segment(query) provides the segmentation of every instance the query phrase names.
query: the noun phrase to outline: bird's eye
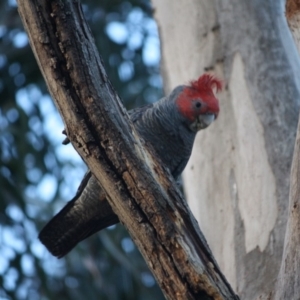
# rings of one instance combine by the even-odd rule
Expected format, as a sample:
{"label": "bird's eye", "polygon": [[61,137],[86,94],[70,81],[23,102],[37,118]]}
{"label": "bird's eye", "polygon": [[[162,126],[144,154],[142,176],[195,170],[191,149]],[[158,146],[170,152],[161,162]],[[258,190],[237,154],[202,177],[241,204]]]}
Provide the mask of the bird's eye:
{"label": "bird's eye", "polygon": [[201,103],[200,102],[196,102],[196,104],[195,104],[197,108],[200,108],[201,107]]}

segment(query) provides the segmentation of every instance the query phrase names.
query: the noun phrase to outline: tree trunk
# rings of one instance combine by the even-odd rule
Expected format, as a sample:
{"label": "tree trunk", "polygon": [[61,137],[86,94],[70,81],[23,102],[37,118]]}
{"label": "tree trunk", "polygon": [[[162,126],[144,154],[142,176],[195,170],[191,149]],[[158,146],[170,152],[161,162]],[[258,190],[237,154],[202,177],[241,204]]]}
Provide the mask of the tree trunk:
{"label": "tree trunk", "polygon": [[51,94],[64,120],[68,137],[76,149],[83,158],[105,191],[110,204],[120,220],[125,225],[147,262],[167,298],[172,299],[238,299],[220,271],[197,224],[169,175],[159,162],[141,142],[108,79],[90,33],[89,28],[84,20],[78,1],[18,0],[19,11],[30,40],[34,52]]}
{"label": "tree trunk", "polygon": [[[284,299],[300,299],[300,196],[299,198],[300,190],[300,123],[298,123],[298,127],[295,147],[292,165],[290,189],[289,202],[289,210],[287,227],[286,231],[284,249],[281,267],[278,277],[277,286],[274,298],[279,300]],[[299,53],[300,51],[300,2],[297,0],[288,0],[286,6],[286,12],[288,23],[290,27]]]}
{"label": "tree trunk", "polygon": [[[283,1],[216,0],[212,1],[190,0],[183,2],[168,0],[163,1],[152,0],[161,35],[163,69],[164,79],[168,89],[180,82],[185,82],[209,69],[225,79],[226,89],[220,100],[221,108],[219,119],[208,130],[198,135],[192,156],[184,174],[185,191],[192,210],[196,216],[212,250],[222,270],[242,299],[266,299],[275,287],[275,283],[281,262],[287,218],[290,167],[298,119],[300,92],[299,82],[300,68],[298,55],[284,16]],[[296,286],[300,291],[299,279]],[[299,299],[289,297],[284,299]]]}

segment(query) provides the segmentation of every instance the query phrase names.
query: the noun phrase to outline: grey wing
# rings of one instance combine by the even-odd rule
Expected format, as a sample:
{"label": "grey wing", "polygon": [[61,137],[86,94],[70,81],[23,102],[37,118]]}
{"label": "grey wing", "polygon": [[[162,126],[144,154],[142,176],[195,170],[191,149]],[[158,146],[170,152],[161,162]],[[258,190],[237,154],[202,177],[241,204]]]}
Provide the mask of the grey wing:
{"label": "grey wing", "polygon": [[[106,195],[105,194],[94,177],[89,170],[78,189],[76,196],[72,200],[68,202],[64,208],[51,219],[41,231],[39,235],[39,238],[53,256],[62,257],[70,251],[81,241],[95,233],[107,227],[115,224],[119,222],[117,215],[113,213],[112,209],[106,199]],[[128,111],[133,124],[145,114],[143,113],[154,105],[150,104],[145,106]]]}
{"label": "grey wing", "polygon": [[131,120],[134,124],[138,119],[140,119],[145,112],[146,111],[149,109],[151,109],[153,106],[153,104],[149,104],[147,105],[133,109],[128,112]]}

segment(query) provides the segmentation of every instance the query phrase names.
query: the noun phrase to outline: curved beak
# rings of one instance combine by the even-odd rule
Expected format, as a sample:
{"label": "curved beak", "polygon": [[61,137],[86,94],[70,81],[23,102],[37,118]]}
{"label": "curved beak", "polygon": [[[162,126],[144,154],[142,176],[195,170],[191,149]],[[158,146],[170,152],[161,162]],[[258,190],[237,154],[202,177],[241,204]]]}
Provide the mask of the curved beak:
{"label": "curved beak", "polygon": [[190,128],[191,130],[196,132],[202,129],[204,129],[210,125],[217,117],[217,115],[212,113],[209,113],[200,115],[199,116],[190,126]]}
{"label": "curved beak", "polygon": [[206,126],[205,127],[209,126],[216,118],[217,116],[215,114],[209,113],[208,114],[200,115],[198,119],[199,119],[200,123],[204,123],[202,124]]}

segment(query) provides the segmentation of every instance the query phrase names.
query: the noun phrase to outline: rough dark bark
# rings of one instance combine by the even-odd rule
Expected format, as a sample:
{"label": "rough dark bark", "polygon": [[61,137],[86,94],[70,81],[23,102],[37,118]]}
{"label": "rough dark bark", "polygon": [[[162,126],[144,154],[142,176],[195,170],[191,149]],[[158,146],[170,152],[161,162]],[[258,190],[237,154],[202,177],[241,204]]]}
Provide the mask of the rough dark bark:
{"label": "rough dark bark", "polygon": [[139,139],[118,97],[109,82],[89,29],[83,17],[80,5],[77,1],[19,0],[19,13],[29,36],[30,42],[51,94],[64,120],[68,136],[73,145],[85,161],[107,194],[108,200],[114,211],[128,230],[144,257],[162,289],[167,299],[238,299],[220,271],[197,224],[171,178],[167,172]]}

